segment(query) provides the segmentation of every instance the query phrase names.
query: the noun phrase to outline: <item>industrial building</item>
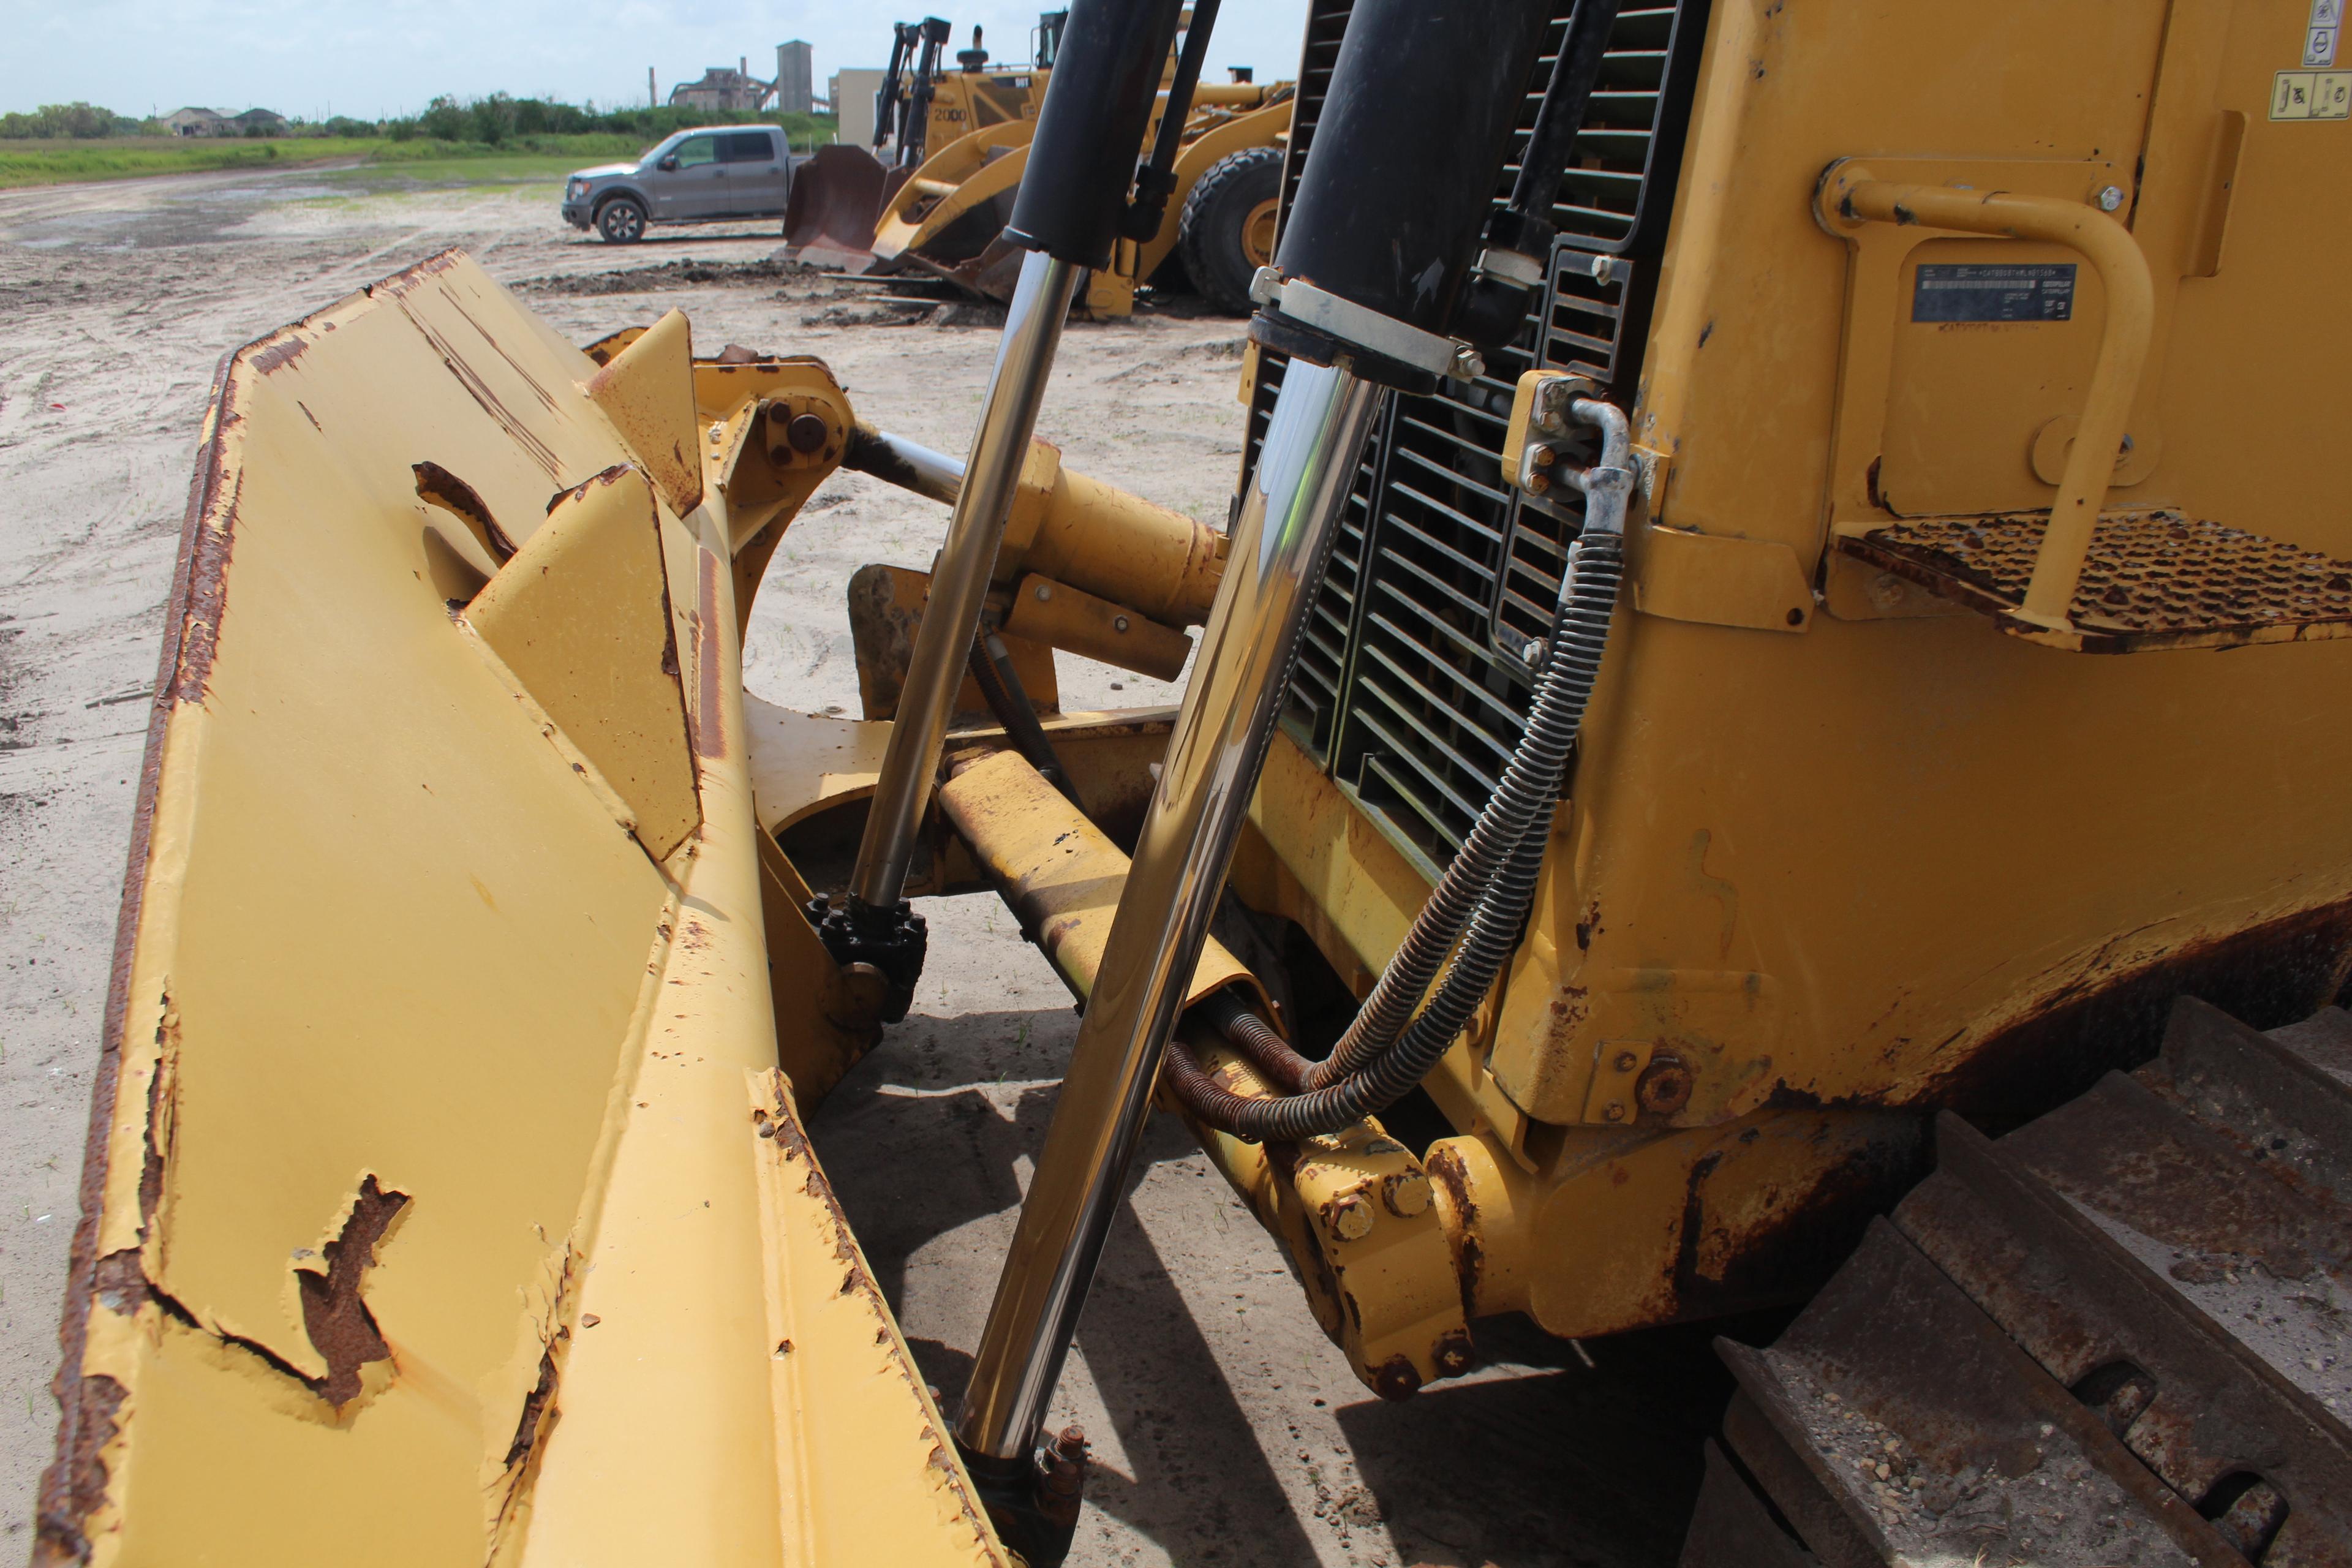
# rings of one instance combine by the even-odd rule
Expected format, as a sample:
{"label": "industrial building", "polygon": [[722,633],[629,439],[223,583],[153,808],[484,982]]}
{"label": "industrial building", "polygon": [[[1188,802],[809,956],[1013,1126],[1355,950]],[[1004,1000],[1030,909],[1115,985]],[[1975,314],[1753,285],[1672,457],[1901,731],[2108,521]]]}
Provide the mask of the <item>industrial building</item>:
{"label": "industrial building", "polygon": [[749,74],[748,57],[740,58],[737,68],[708,67],[700,79],[674,86],[667,101],[673,106],[691,108],[703,112],[756,112],[771,107],[783,112],[810,113],[813,92],[813,49],[806,41],[793,40],[776,45],[776,75],[772,80],[762,80]]}

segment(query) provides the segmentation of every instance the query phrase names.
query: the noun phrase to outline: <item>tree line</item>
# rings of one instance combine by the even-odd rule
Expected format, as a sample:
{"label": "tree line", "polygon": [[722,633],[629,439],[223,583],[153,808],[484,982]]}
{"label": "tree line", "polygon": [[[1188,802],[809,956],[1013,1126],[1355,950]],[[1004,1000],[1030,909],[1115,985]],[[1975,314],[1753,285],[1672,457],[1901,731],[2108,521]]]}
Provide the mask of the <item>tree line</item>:
{"label": "tree line", "polygon": [[[606,109],[499,93],[471,100],[438,96],[419,114],[371,121],[336,115],[320,121],[289,120],[283,129],[249,129],[247,136],[380,138],[399,142],[425,139],[499,146],[521,137],[601,132],[621,133],[656,140],[689,126],[714,123],[779,123],[796,132],[831,132],[832,116],[712,110],[664,105]],[[138,119],[79,101],[64,105],[44,105],[31,112],[0,113],[0,139],[79,140],[170,133],[161,119]]]}

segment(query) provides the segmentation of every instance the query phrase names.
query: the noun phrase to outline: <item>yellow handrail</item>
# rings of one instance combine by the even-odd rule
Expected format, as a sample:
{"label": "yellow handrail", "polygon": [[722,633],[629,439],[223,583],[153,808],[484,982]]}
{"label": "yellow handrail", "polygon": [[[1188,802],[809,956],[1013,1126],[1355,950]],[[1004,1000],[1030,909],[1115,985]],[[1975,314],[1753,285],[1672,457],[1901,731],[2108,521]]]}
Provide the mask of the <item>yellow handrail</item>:
{"label": "yellow handrail", "polygon": [[2025,598],[2021,617],[2045,626],[2063,626],[2113,474],[2151,338],[2155,295],[2147,259],[2129,231],[2095,206],[2063,198],[1862,179],[1850,184],[1832,179],[1822,186],[1823,217],[1833,226],[1863,220],[2032,240],[2063,246],[2084,257],[2101,277],[2106,313],[2088,393]]}

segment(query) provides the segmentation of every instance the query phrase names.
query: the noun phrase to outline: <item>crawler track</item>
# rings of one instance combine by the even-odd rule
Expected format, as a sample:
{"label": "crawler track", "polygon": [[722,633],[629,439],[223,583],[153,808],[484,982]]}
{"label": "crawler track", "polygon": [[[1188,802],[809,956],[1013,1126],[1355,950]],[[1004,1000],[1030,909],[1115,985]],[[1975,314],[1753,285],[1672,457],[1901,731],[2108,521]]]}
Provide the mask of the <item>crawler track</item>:
{"label": "crawler track", "polygon": [[1684,1568],[1816,1564],[2259,1564],[2270,1568],[2352,1563],[2352,1016],[2338,1008],[2263,1036],[2196,1000],[2177,1003],[2159,1058],[2133,1075],[2111,1074],[2084,1097],[1996,1142],[1948,1114],[1938,1127],[1939,1170],[1901,1205],[1771,1348],[1720,1347],[1738,1382],[1683,1557]]}

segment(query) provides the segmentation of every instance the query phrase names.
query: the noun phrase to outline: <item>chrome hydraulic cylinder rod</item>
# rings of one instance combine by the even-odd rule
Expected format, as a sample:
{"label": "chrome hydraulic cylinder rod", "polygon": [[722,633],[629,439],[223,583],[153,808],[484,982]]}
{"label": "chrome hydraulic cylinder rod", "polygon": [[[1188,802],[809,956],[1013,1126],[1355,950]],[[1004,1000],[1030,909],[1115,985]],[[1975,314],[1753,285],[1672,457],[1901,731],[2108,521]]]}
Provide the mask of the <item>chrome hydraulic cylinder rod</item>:
{"label": "chrome hydraulic cylinder rod", "polygon": [[929,601],[913,645],[895,720],[874,793],[849,888],[852,904],[888,911],[900,900],[923,815],[930,798],[955,695],[961,681],[1057,346],[1081,269],[1063,260],[1032,251],[1023,263],[945,540],[932,573]]}
{"label": "chrome hydraulic cylinder rod", "polygon": [[1289,366],[1233,532],[1228,561],[1122,892],[1107,947],[984,1330],[956,1431],[965,1453],[998,1460],[1024,1459],[1035,1444],[1146,1118],[1162,1056],[1200,954],[1238,834],[1256,785],[1292,664],[1383,389],[1344,371],[1295,360]]}
{"label": "chrome hydraulic cylinder rod", "polygon": [[866,473],[917,494],[953,506],[961,488],[965,471],[964,462],[907,439],[861,424],[852,432],[843,460],[843,467]]}

